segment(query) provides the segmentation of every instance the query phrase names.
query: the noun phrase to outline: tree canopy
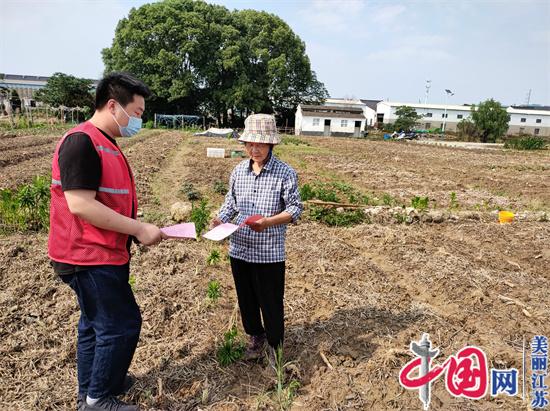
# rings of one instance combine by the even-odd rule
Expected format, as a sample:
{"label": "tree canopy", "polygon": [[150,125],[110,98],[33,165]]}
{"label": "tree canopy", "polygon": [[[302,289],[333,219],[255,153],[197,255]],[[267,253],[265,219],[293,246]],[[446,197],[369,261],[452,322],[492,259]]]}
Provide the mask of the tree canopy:
{"label": "tree canopy", "polygon": [[406,131],[410,130],[414,127],[418,120],[422,118],[422,116],[418,115],[413,107],[407,106],[401,106],[396,109],[396,114],[398,117],[394,124],[394,130],[402,130]]}
{"label": "tree canopy", "polygon": [[[230,11],[224,7],[200,1],[184,0],[166,0],[131,9],[128,17],[119,21],[111,48],[104,49],[102,53],[107,72],[118,70],[129,71],[145,82],[155,94],[148,103],[149,110],[168,113],[207,114],[216,116],[222,124],[241,122],[243,117],[251,112],[265,112],[278,114],[280,118],[293,118],[294,111],[298,104],[323,102],[328,95],[324,85],[317,80],[305,51],[305,45],[283,20],[270,13],[252,10]],[[229,109],[233,114],[232,119],[226,117]]]}
{"label": "tree canopy", "polygon": [[62,73],[54,73],[49,79],[46,85],[35,94],[36,100],[41,101],[54,107],[64,106],[69,107],[93,108],[93,94],[92,92],[93,84],[92,80],[79,78]]}
{"label": "tree canopy", "polygon": [[480,133],[481,143],[494,142],[505,134],[508,128],[508,124],[510,117],[506,111],[506,109],[498,102],[492,99],[490,99],[480,103],[477,107],[472,105],[472,112],[471,116],[474,123]]}

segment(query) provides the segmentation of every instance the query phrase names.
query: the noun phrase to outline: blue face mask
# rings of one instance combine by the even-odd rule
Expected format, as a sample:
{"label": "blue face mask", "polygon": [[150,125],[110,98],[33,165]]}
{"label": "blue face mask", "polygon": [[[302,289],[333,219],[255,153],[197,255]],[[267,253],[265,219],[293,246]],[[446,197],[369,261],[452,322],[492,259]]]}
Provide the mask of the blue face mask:
{"label": "blue face mask", "polygon": [[119,103],[117,103],[127,116],[128,116],[129,120],[127,126],[121,126],[116,119],[114,115],[112,116],[119,127],[120,133],[122,137],[131,137],[138,133],[141,129],[142,125],[142,119],[134,116],[130,116]]}

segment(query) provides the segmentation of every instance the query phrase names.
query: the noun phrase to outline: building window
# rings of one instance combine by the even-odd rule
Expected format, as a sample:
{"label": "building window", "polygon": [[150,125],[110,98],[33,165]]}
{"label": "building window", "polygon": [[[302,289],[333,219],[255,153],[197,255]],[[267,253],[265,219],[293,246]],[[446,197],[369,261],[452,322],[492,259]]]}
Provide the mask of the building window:
{"label": "building window", "polygon": [[431,127],[431,123],[425,123],[425,129],[430,129]]}
{"label": "building window", "polygon": [[536,123],[540,123],[543,121],[540,119],[536,119]]}
{"label": "building window", "polygon": [[457,117],[457,119],[462,119],[463,117],[463,115],[462,114],[458,114]]}
{"label": "building window", "polygon": [[522,118],[521,117],[520,122],[525,123],[526,122],[526,118]]}
{"label": "building window", "polygon": [[443,113],[442,116],[442,118],[448,118],[448,114]]}
{"label": "building window", "polygon": [[539,128],[535,128],[534,130],[534,134],[537,135],[539,135],[540,131],[540,129]]}
{"label": "building window", "polygon": [[341,120],[341,127],[347,127],[348,125],[348,120]]}
{"label": "building window", "polygon": [[320,124],[320,119],[318,118],[313,118],[313,126],[319,126]]}
{"label": "building window", "polygon": [[426,113],[426,117],[432,117],[432,113],[431,112],[427,112],[429,113]]}

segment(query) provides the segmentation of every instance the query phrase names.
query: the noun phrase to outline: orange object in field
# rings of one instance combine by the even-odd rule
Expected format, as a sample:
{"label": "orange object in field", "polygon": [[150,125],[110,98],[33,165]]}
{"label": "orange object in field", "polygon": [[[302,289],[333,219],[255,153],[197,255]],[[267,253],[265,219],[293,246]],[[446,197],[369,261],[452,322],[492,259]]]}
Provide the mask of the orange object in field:
{"label": "orange object in field", "polygon": [[510,223],[512,222],[515,216],[514,213],[513,213],[509,211],[499,211],[498,217],[501,224]]}

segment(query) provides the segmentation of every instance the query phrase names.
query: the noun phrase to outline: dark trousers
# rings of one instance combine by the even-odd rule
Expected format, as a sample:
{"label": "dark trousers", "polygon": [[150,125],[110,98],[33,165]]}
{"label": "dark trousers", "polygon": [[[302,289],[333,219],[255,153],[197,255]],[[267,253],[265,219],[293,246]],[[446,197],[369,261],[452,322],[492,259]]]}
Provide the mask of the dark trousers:
{"label": "dark trousers", "polygon": [[81,314],[78,326],[77,359],[79,394],[86,394],[92,398],[100,398],[111,395],[117,395],[122,391],[123,383],[135,351],[139,337],[141,326],[141,315],[129,283],[129,265],[122,266],[108,266],[94,267],[74,274],[60,275],[61,279],[73,289],[77,297]]}
{"label": "dark trousers", "polygon": [[246,333],[250,335],[260,335],[265,332],[269,345],[275,348],[283,344],[284,334],[284,309],[283,305],[285,273],[285,262],[269,263],[250,263],[231,257],[231,266],[234,279],[243,326]]}

